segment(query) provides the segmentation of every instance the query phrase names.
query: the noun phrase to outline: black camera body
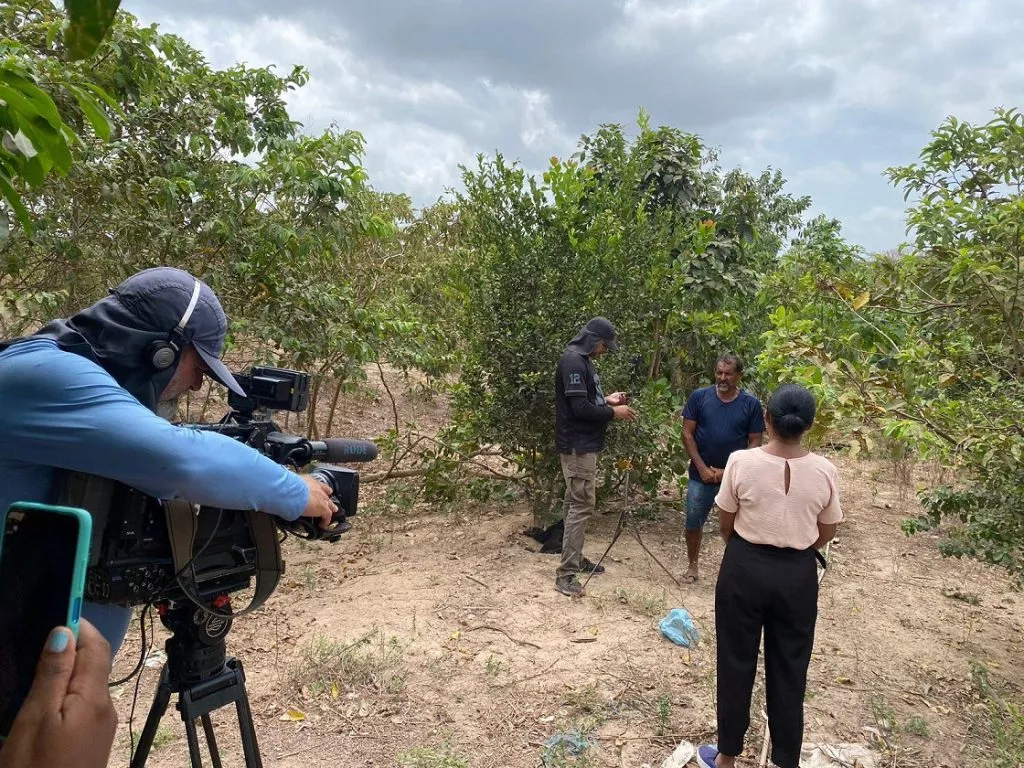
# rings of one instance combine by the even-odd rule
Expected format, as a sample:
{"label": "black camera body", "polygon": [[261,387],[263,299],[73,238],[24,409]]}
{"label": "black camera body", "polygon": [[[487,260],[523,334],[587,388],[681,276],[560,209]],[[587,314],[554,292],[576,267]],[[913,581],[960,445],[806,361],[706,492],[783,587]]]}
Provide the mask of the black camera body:
{"label": "black camera body", "polygon": [[[84,597],[93,602],[130,606],[188,599],[214,605],[221,596],[248,588],[269,560],[283,569],[279,547],[282,536],[267,536],[268,527],[252,516],[265,513],[200,506],[191,516],[191,551],[184,583],[181,562],[175,563],[174,543],[168,521],[168,504],[119,482],[97,476],[63,472],[58,485],[59,502],[88,509],[93,515],[93,537]],[[349,462],[375,459],[377,446],[370,442],[343,440],[313,441],[283,432],[270,417],[273,410],[302,411],[308,406],[309,375],[272,367],[254,367],[250,374],[235,376],[250,396],[229,395],[230,413],[216,424],[182,424],[193,429],[216,431],[243,442],[274,461],[298,469],[320,459]],[[347,520],[358,513],[359,475],[355,470],[332,464],[317,464],[310,474],[328,487],[338,509],[331,527],[322,530],[315,521],[303,517],[291,522],[272,516],[277,531],[310,539],[335,542],[352,526]]]}

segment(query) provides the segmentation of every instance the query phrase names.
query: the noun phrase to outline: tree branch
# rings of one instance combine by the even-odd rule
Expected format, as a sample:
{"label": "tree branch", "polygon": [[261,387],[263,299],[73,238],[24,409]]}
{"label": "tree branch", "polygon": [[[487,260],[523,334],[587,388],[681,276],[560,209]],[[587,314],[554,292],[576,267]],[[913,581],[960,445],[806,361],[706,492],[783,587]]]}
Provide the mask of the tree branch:
{"label": "tree branch", "polygon": [[900,417],[922,424],[927,427],[937,435],[955,447],[959,446],[960,442],[951,436],[925,417],[912,415],[900,409],[892,408],[891,412]]}
{"label": "tree branch", "polygon": [[900,351],[899,346],[893,341],[891,337],[857,311],[853,307],[839,292],[833,285],[831,289],[850,311],[863,322],[885,338],[896,352]]}

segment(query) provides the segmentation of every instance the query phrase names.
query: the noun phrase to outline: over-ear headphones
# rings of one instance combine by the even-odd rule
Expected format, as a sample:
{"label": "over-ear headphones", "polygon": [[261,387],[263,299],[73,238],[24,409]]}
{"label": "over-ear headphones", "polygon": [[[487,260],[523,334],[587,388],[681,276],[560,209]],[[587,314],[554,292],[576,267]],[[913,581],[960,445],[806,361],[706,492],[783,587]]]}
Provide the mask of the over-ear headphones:
{"label": "over-ear headphones", "polygon": [[199,300],[201,289],[201,284],[199,280],[195,279],[192,295],[189,303],[184,313],[176,326],[171,332],[167,340],[158,340],[149,344],[146,349],[146,358],[151,366],[158,371],[164,371],[177,364],[184,342],[183,332]]}

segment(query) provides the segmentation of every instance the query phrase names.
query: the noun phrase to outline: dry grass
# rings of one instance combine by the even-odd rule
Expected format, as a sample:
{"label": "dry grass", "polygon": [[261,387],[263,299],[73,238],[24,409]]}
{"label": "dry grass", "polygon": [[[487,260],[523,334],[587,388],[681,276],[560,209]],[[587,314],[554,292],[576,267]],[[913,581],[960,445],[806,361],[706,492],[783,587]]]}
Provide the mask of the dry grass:
{"label": "dry grass", "polygon": [[299,661],[292,667],[289,682],[292,689],[307,698],[319,698],[325,696],[335,699],[350,693],[391,696],[401,693],[405,685],[408,672],[404,656],[404,646],[396,637],[388,638],[377,630],[364,635],[354,642],[344,643],[319,635],[312,639],[303,650]]}

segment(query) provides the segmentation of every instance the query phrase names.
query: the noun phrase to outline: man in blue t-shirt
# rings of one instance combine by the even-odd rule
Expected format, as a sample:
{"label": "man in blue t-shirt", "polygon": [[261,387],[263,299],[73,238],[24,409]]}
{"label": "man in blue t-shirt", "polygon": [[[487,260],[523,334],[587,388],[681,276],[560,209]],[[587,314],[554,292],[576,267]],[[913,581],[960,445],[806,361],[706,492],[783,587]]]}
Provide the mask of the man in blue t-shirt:
{"label": "man in blue t-shirt", "polygon": [[686,505],[685,536],[689,565],[683,581],[693,583],[699,579],[698,562],[703,529],[720,486],[728,457],[732,452],[761,445],[765,426],[762,406],[759,400],[748,392],[739,388],[743,370],[742,360],[736,355],[722,354],[716,362],[714,385],[696,390],[689,397],[683,411],[683,439],[690,458]]}

